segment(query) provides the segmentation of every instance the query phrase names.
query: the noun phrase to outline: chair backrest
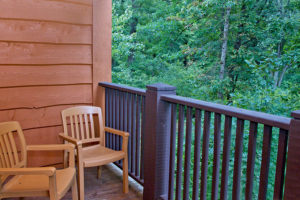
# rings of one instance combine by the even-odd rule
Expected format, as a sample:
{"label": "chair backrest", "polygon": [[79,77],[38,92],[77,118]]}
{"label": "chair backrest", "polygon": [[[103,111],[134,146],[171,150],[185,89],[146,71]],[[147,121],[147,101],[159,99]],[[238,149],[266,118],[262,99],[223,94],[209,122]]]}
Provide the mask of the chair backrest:
{"label": "chair backrest", "polygon": [[101,144],[104,144],[105,138],[103,122],[101,108],[92,106],[76,106],[78,107],[74,107],[66,109],[62,111],[62,118],[63,122],[64,134],[65,134],[71,137],[81,140],[94,138],[98,137],[101,142]]}
{"label": "chair backrest", "polygon": [[19,123],[15,121],[10,121],[12,122],[6,122],[0,123],[0,167],[3,168],[15,168],[26,167],[27,161],[27,155],[26,144],[23,132]]}

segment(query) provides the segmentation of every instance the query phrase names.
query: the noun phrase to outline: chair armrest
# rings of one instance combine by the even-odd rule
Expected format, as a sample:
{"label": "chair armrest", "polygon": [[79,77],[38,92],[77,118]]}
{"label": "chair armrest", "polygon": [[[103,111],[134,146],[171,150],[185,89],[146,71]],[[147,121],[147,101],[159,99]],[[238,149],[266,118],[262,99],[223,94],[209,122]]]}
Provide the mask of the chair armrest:
{"label": "chair armrest", "polygon": [[73,144],[78,145],[82,144],[83,143],[79,140],[66,135],[63,133],[59,133],[59,136],[65,140]]}
{"label": "chair armrest", "polygon": [[49,145],[27,145],[27,150],[30,151],[52,151],[67,150],[71,152],[72,151],[74,151],[74,145],[70,144],[51,144]]}
{"label": "chair armrest", "polygon": [[40,167],[36,168],[0,168],[0,174],[1,176],[6,175],[42,175],[53,176],[55,174],[56,170],[54,167]]}
{"label": "chair armrest", "polygon": [[119,130],[108,127],[103,128],[106,130],[104,131],[111,133],[119,135],[123,137],[129,137],[129,133],[124,131]]}
{"label": "chair armrest", "polygon": [[106,127],[103,129],[107,132],[122,136],[123,137],[122,148],[122,152],[123,150],[126,154],[127,153],[128,141],[129,133],[124,131],[114,129],[112,128]]}
{"label": "chair armrest", "polygon": [[55,144],[51,145],[27,145],[27,151],[52,151],[67,150],[69,153],[69,166],[71,167],[75,167],[74,149],[74,145],[70,144]]}

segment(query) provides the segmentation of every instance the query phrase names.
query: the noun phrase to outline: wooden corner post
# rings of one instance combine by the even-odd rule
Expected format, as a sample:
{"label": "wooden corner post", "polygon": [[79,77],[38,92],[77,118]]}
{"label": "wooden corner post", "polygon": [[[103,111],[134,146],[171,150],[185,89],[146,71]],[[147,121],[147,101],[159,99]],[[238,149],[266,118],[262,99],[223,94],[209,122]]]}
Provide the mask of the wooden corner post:
{"label": "wooden corner post", "polygon": [[290,124],[290,128],[288,144],[287,166],[286,173],[285,182],[284,199],[286,200],[290,200],[299,199],[300,195],[300,110],[299,110],[292,112],[291,116],[293,117]]}
{"label": "wooden corner post", "polygon": [[143,200],[155,200],[165,196],[168,194],[168,176],[169,162],[170,130],[171,108],[170,104],[161,100],[160,97],[167,94],[175,94],[176,88],[172,86],[164,84],[158,83],[156,84],[148,85],[146,93],[145,120],[145,131],[144,162],[144,189]]}

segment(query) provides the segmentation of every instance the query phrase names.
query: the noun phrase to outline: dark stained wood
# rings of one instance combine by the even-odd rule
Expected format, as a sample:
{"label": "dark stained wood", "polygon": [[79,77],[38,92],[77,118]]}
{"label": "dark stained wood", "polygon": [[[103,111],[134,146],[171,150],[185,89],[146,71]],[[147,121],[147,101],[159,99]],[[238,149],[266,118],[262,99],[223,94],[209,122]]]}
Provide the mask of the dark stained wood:
{"label": "dark stained wood", "polygon": [[195,108],[206,110],[212,112],[220,113],[225,115],[255,122],[268,125],[271,126],[281,128],[289,131],[289,127],[291,119],[290,118],[274,115],[261,112],[253,111],[224,105],[208,102],[180,96],[172,95],[164,95],[163,97],[162,95],[162,100],[168,101],[168,102],[180,104],[188,106]]}
{"label": "dark stained wood", "polygon": [[221,184],[221,188],[220,199],[223,200],[227,200],[228,189],[228,185],[229,167],[230,155],[231,139],[232,121],[232,117],[228,116],[225,116],[224,139],[223,149],[222,168]]}
{"label": "dark stained wood", "polygon": [[207,196],[207,179],[208,163],[209,145],[210,130],[211,112],[207,111],[205,111],[204,118],[203,137],[202,155],[202,159],[201,164],[202,162],[201,171],[201,176],[200,195],[200,199],[202,200],[206,200]]}
{"label": "dark stained wood", "polygon": [[49,21],[62,22],[66,23],[81,24],[92,24],[92,7],[78,4],[70,3],[63,1],[56,1],[34,0],[21,1],[19,0],[1,0],[0,18],[9,19],[23,19],[30,20]]}
{"label": "dark stained wood", "polygon": [[274,199],[277,200],[282,199],[283,197],[283,191],[285,174],[286,156],[287,149],[288,135],[288,131],[281,129],[280,128],[279,135],[278,146],[276,168],[275,180],[274,191]]}
{"label": "dark stained wood", "polygon": [[195,115],[195,134],[194,153],[194,161],[193,180],[193,191],[192,198],[193,200],[197,200],[199,195],[199,189],[200,171],[200,160],[201,142],[201,110],[197,109],[196,108]]}
{"label": "dark stained wood", "polygon": [[212,194],[211,198],[212,200],[216,200],[218,199],[219,177],[220,154],[221,130],[221,114],[217,113],[215,113],[214,120],[214,155],[213,168],[212,187]]}
{"label": "dark stained wood", "polygon": [[256,146],[257,132],[257,128],[258,124],[254,122],[250,122],[249,139],[248,144],[248,148],[247,167],[247,177],[246,186],[245,199],[248,200],[252,200],[253,185],[254,177],[255,158],[256,152]]}
{"label": "dark stained wood", "polygon": [[132,138],[131,134],[132,128],[131,130],[132,120],[132,108],[131,110],[132,104],[132,94],[128,93],[127,102],[127,130],[130,134],[128,141],[128,168],[130,173],[131,171],[130,172],[131,166],[131,146],[132,148],[131,143],[131,136]]}
{"label": "dark stained wood", "polygon": [[26,108],[35,108],[51,106],[56,105],[71,104],[92,103],[91,85],[72,85],[68,86],[49,86],[33,87],[11,88],[0,88],[0,106],[1,110],[7,109]]}
{"label": "dark stained wood", "polygon": [[141,128],[140,124],[141,120],[141,96],[137,96],[137,101],[136,106],[137,104],[136,111],[136,141],[135,158],[136,162],[135,171],[135,175],[138,176],[140,175],[140,152],[141,146],[140,148],[141,140],[141,132],[140,128]]}
{"label": "dark stained wood", "polygon": [[0,40],[3,41],[26,42],[51,43],[79,44],[92,44],[92,26],[87,26],[77,25],[56,23],[52,22],[34,21],[18,20],[8,20],[2,19],[0,22]]}
{"label": "dark stained wood", "polygon": [[146,100],[146,117],[145,132],[144,155],[145,153],[144,162],[144,172],[145,170],[144,179],[144,193],[143,200],[149,200],[158,199],[162,196],[167,196],[168,192],[169,165],[170,147],[170,141],[171,109],[171,105],[168,103],[160,100],[160,96],[164,94],[176,94],[175,87],[160,83],[156,83],[158,84],[147,85]]}
{"label": "dark stained wood", "polygon": [[46,85],[71,84],[92,83],[92,65],[64,65],[42,66],[6,66],[0,65],[0,87],[12,87],[23,86]]}
{"label": "dark stained wood", "polygon": [[184,182],[183,195],[183,199],[188,200],[189,198],[189,194],[190,176],[190,171],[191,153],[191,145],[192,127],[192,109],[191,107],[187,107],[186,122],[186,130],[185,149],[185,153],[184,172]]}
{"label": "dark stained wood", "polygon": [[22,43],[0,42],[0,56],[1,64],[8,65],[6,64],[14,65],[18,65],[16,64],[22,65],[26,64],[30,65],[35,64],[37,65],[42,64],[92,64],[92,56],[91,54],[92,50],[90,45],[68,45],[46,44],[40,44]]}
{"label": "dark stained wood", "polygon": [[131,141],[131,168],[129,168],[129,171],[131,171],[131,173],[135,173],[135,169],[136,147],[136,95],[132,95],[132,118],[131,133],[131,137],[130,135]]}
{"label": "dark stained wood", "polygon": [[259,194],[258,198],[261,200],[265,200],[267,195],[268,179],[269,170],[270,162],[271,143],[272,137],[272,127],[270,126],[264,125],[264,130],[262,154],[261,168],[260,175]]}
{"label": "dark stained wood", "polygon": [[145,96],[146,92],[144,89],[137,88],[124,85],[114,83],[104,82],[99,82],[99,86],[103,86],[102,87],[115,89],[126,92],[137,94],[143,96]]}
{"label": "dark stained wood", "polygon": [[183,159],[183,149],[184,131],[184,107],[183,105],[179,105],[179,113],[178,118],[179,116],[178,125],[178,135],[177,154],[177,159],[176,178],[176,200],[180,200],[181,198],[182,177],[182,171],[183,165],[182,167]]}
{"label": "dark stained wood", "polygon": [[240,199],[241,177],[241,166],[242,162],[243,144],[244,126],[244,120],[238,118],[237,120],[236,131],[235,151],[234,162],[234,166],[233,183],[232,190],[233,200],[238,200]]}
{"label": "dark stained wood", "polygon": [[168,195],[170,200],[173,200],[174,196],[174,184],[175,166],[176,147],[176,123],[177,119],[176,110],[177,106],[176,104],[172,104],[171,117],[170,143],[170,162],[169,167],[170,165],[169,178],[169,190]]}
{"label": "dark stained wood", "polygon": [[144,176],[144,150],[145,138],[144,140],[145,136],[145,122],[146,124],[145,119],[145,96],[142,96],[142,119],[141,136],[141,166],[140,177],[143,182]]}
{"label": "dark stained wood", "polygon": [[285,181],[284,198],[286,200],[292,200],[297,199],[300,195],[300,172],[299,174],[300,159],[300,110],[296,111],[294,111],[291,115],[295,118],[291,120],[289,135],[288,142],[287,165]]}

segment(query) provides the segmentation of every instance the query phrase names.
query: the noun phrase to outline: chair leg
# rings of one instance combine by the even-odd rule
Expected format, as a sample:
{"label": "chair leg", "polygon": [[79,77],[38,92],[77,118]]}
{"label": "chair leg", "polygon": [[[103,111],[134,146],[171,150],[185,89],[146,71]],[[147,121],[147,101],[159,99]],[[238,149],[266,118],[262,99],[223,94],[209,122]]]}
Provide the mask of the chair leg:
{"label": "chair leg", "polygon": [[80,200],[84,200],[84,168],[82,163],[78,165],[78,182],[79,192],[78,190],[79,194],[79,198]]}
{"label": "chair leg", "polygon": [[78,196],[77,183],[76,176],[75,176],[73,181],[72,188],[72,200],[78,200]]}
{"label": "chair leg", "polygon": [[101,166],[98,166],[97,169],[97,178],[100,179],[101,175]]}
{"label": "chair leg", "polygon": [[127,193],[129,192],[128,183],[128,161],[127,154],[123,160],[123,193]]}

